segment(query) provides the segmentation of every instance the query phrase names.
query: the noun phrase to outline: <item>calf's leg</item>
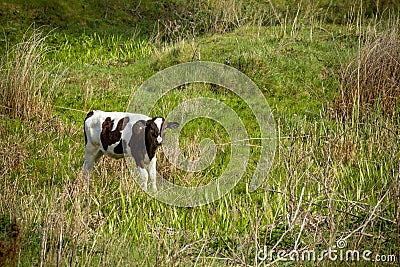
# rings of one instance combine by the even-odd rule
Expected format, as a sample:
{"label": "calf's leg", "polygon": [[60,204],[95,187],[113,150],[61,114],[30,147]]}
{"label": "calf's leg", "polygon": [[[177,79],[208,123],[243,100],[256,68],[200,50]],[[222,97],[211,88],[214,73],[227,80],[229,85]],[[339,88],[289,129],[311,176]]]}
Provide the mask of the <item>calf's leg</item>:
{"label": "calf's leg", "polygon": [[99,148],[89,143],[87,143],[85,149],[85,153],[83,166],[82,168],[84,173],[89,174],[93,169],[95,163],[99,160],[102,155],[102,153]]}
{"label": "calf's leg", "polygon": [[156,165],[157,159],[155,155],[150,162],[149,165],[148,170],[149,168],[149,173],[150,177],[151,187],[153,191],[153,192],[157,192],[156,179],[157,172],[156,171]]}
{"label": "calf's leg", "polygon": [[141,185],[141,188],[145,191],[147,191],[148,173],[147,171],[144,167],[144,166],[142,167],[138,165],[138,170],[141,182],[140,187]]}

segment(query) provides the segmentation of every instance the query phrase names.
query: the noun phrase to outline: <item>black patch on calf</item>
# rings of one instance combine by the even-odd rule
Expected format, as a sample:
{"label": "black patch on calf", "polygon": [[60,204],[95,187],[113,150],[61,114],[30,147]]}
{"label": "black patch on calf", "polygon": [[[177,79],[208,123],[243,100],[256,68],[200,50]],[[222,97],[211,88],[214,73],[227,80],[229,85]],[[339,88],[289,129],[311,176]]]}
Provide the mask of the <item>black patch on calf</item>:
{"label": "black patch on calf", "polygon": [[85,120],[85,121],[92,116],[93,116],[94,112],[93,111],[89,111],[91,112],[88,112],[86,117]]}
{"label": "black patch on calf", "polygon": [[145,138],[145,134],[146,122],[143,120],[138,120],[132,127],[132,135],[130,140],[129,141],[128,145],[131,151],[132,155],[136,162],[137,166],[144,168],[144,159],[146,152]]}
{"label": "black patch on calf", "polygon": [[[146,152],[150,161],[155,155],[157,148],[161,145],[156,142],[156,138],[159,136],[160,130],[154,122],[157,117],[147,121],[143,120],[137,121],[132,127],[132,134],[131,138],[127,144],[123,142],[124,148],[128,145],[131,151],[132,155],[136,162],[137,166],[144,168],[144,160]],[[165,128],[175,128],[179,126],[179,124],[175,122],[166,124],[163,118],[163,122],[161,126],[162,130],[161,135],[165,135]]]}
{"label": "black patch on calf", "polygon": [[[115,129],[116,130],[112,130],[114,124],[114,120],[111,120],[111,117],[107,117],[103,123],[102,124],[102,131],[100,135],[100,139],[104,150],[107,150],[108,146],[113,144],[121,140],[121,136],[122,134],[121,132],[124,128],[129,120],[129,116],[119,120]],[[115,146],[114,152],[116,152],[115,150],[122,152],[117,154],[122,154],[123,150],[121,144],[121,149],[117,148],[120,144],[116,147]]]}
{"label": "black patch on calf", "polygon": [[[148,156],[150,160],[154,157],[157,149],[160,144],[156,144],[156,139],[159,135],[161,129],[158,129],[158,128],[154,121],[159,117],[156,117],[146,122],[145,137],[145,143]],[[164,118],[163,120],[163,125],[164,123]]]}
{"label": "black patch on calf", "polygon": [[118,145],[114,148],[114,153],[117,154],[123,154],[123,151],[122,140],[121,140]]}
{"label": "black patch on calf", "polygon": [[[92,116],[93,116],[94,112],[93,111],[89,111],[91,112],[88,112],[84,121],[85,122],[86,122],[86,120]],[[85,146],[87,143],[87,137],[85,127],[85,123],[84,124],[84,130],[85,142]]]}

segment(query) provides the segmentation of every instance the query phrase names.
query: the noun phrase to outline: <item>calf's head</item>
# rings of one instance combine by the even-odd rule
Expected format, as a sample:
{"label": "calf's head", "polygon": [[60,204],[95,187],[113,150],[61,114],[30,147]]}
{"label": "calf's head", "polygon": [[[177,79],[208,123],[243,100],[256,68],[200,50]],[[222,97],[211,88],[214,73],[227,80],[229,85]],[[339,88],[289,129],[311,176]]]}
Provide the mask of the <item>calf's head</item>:
{"label": "calf's head", "polygon": [[158,146],[162,144],[164,140],[167,127],[168,128],[173,129],[178,127],[180,123],[174,122],[166,122],[164,118],[160,117],[155,117],[151,119],[146,121],[146,126],[145,135],[146,141],[150,144]]}

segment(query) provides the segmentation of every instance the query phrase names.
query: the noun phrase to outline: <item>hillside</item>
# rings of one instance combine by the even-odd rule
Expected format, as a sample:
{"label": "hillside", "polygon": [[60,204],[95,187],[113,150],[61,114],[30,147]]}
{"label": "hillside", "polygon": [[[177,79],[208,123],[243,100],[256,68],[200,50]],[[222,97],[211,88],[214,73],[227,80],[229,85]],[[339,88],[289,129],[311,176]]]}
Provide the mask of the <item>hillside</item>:
{"label": "hillside", "polygon": [[[334,24],[346,24],[351,18],[351,14],[361,6],[365,16],[371,18],[377,15],[381,15],[388,11],[398,12],[400,6],[398,2],[389,0],[379,1],[366,1],[362,3],[355,1],[333,1],[323,0],[314,5],[309,0],[302,3],[293,0],[263,1],[254,0],[245,2],[231,0],[222,2],[210,0],[195,1],[163,0],[158,1],[124,0],[111,1],[107,0],[96,1],[92,0],[48,1],[34,0],[30,1],[14,0],[5,0],[0,3],[0,26],[6,31],[24,30],[30,25],[34,23],[38,26],[46,25],[66,32],[75,33],[87,32],[129,34],[135,32],[147,36],[158,31],[163,31],[176,23],[180,25],[183,31],[191,30],[189,24],[194,23],[197,34],[206,33],[210,31],[227,30],[250,22],[256,18],[262,26],[281,24],[285,19],[294,18],[298,11],[302,12],[304,16]],[[209,18],[213,23],[206,22]]]}

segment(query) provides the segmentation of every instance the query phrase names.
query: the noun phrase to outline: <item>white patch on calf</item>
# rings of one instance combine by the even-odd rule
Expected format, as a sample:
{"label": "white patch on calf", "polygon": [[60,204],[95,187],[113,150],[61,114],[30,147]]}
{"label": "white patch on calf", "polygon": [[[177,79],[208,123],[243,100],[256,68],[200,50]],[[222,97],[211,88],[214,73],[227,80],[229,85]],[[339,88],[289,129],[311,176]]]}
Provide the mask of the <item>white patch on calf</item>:
{"label": "white patch on calf", "polygon": [[162,118],[156,118],[154,121],[154,122],[158,128],[159,132],[157,133],[159,134],[157,138],[156,137],[156,141],[159,143],[157,144],[161,144],[161,143],[163,140],[161,136],[161,132],[162,128],[163,120]]}
{"label": "white patch on calf", "polygon": [[159,132],[161,132],[161,128],[163,121],[163,119],[161,118],[157,118],[154,120],[154,124],[155,123],[159,130]]}

